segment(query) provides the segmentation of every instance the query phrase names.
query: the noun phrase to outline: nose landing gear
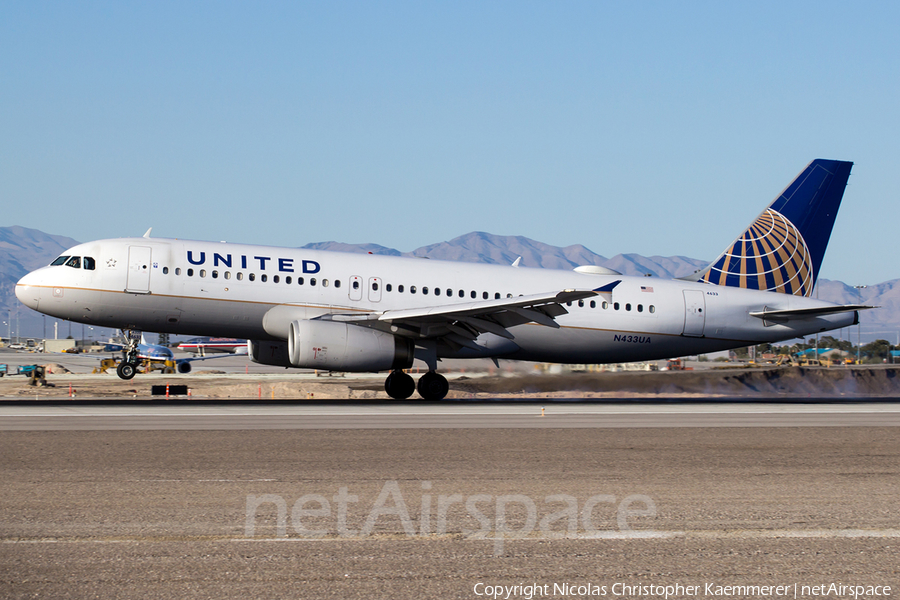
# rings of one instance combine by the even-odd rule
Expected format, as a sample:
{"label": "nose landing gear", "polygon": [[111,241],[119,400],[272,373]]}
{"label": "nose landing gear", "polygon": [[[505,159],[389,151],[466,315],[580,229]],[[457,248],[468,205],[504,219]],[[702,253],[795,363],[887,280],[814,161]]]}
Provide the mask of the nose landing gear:
{"label": "nose landing gear", "polygon": [[124,380],[130,380],[135,376],[136,372],[136,365],[123,361],[119,363],[116,370],[118,377]]}
{"label": "nose landing gear", "polygon": [[127,344],[123,352],[124,357],[117,367],[116,371],[119,378],[126,380],[132,379],[136,373],[138,361],[138,340],[133,338],[130,330],[123,332],[127,340]]}
{"label": "nose landing gear", "polygon": [[420,378],[417,385],[411,376],[402,371],[398,370],[392,372],[385,381],[385,391],[392,399],[401,400],[409,398],[416,389],[423,400],[436,401],[443,399],[449,391],[449,384],[445,377],[434,371],[427,372]]}

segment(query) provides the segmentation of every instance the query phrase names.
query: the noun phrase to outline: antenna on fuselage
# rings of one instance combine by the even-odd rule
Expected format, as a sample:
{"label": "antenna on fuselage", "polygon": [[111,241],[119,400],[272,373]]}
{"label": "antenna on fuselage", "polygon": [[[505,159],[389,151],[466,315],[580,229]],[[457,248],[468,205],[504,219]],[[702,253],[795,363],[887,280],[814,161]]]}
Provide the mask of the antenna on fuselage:
{"label": "antenna on fuselage", "polygon": [[145,233],[145,234],[141,237],[149,239],[152,229],[152,227],[150,227]]}

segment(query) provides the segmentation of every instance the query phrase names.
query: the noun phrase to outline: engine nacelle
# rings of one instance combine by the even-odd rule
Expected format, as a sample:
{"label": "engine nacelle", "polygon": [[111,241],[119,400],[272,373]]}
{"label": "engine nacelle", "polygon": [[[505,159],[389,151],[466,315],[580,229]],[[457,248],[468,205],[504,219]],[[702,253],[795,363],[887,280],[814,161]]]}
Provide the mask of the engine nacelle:
{"label": "engine nacelle", "polygon": [[186,374],[191,372],[192,367],[190,362],[185,361],[185,362],[178,363],[177,367],[177,371],[182,374]]}
{"label": "engine nacelle", "polygon": [[289,360],[288,355],[287,343],[281,342],[250,340],[248,343],[248,353],[252,362],[273,366],[288,367],[292,366]]}
{"label": "engine nacelle", "polygon": [[295,367],[352,372],[372,372],[412,367],[414,355],[413,341],[376,330],[341,322],[312,320],[296,320],[290,323],[287,347],[290,364]]}

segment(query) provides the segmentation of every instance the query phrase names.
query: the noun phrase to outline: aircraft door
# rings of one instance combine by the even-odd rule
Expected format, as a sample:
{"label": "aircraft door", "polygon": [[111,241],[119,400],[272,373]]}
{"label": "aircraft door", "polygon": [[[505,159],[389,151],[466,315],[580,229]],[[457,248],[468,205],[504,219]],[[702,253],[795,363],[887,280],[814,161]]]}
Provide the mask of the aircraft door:
{"label": "aircraft door", "polygon": [[369,278],[369,301],[374,302],[380,302],[382,295],[382,283],[381,278],[375,277]]}
{"label": "aircraft door", "polygon": [[349,299],[352,301],[359,301],[362,299],[363,289],[363,279],[359,276],[351,276],[349,283]]}
{"label": "aircraft door", "polygon": [[685,316],[683,334],[684,336],[699,337],[703,337],[706,317],[705,296],[704,292],[699,290],[683,290],[685,305]]}
{"label": "aircraft door", "polygon": [[135,293],[149,293],[149,288],[151,257],[151,248],[143,246],[129,246],[129,253],[127,279],[125,291]]}

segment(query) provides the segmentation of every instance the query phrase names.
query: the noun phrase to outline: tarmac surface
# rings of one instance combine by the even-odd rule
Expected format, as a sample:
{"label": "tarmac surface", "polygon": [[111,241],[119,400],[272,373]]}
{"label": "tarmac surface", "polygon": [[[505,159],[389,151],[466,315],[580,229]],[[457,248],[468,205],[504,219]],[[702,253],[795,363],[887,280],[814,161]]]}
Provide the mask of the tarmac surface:
{"label": "tarmac surface", "polygon": [[[893,368],[737,370],[719,372],[536,374],[532,365],[518,371],[450,373],[454,398],[440,403],[385,401],[381,376],[323,377],[246,364],[246,356],[207,361],[225,372],[182,376],[142,375],[126,383],[111,375],[89,375],[97,357],[69,355],[50,359],[66,368],[48,378],[56,387],[32,388],[19,375],[0,382],[0,598],[539,598],[886,597],[900,594],[900,373]],[[170,382],[190,385],[194,398],[151,398],[150,387]],[[22,364],[49,362],[38,354],[2,352],[0,362]]]}
{"label": "tarmac surface", "polygon": [[[829,584],[863,586],[861,598],[900,591],[900,434],[897,403],[565,403],[302,403],[146,404],[81,401],[67,404],[13,402],[0,406],[0,596],[7,598],[221,598],[478,598],[497,593],[510,598],[666,597],[712,597],[822,597],[812,587]],[[715,586],[780,586],[784,589],[719,587]]]}

